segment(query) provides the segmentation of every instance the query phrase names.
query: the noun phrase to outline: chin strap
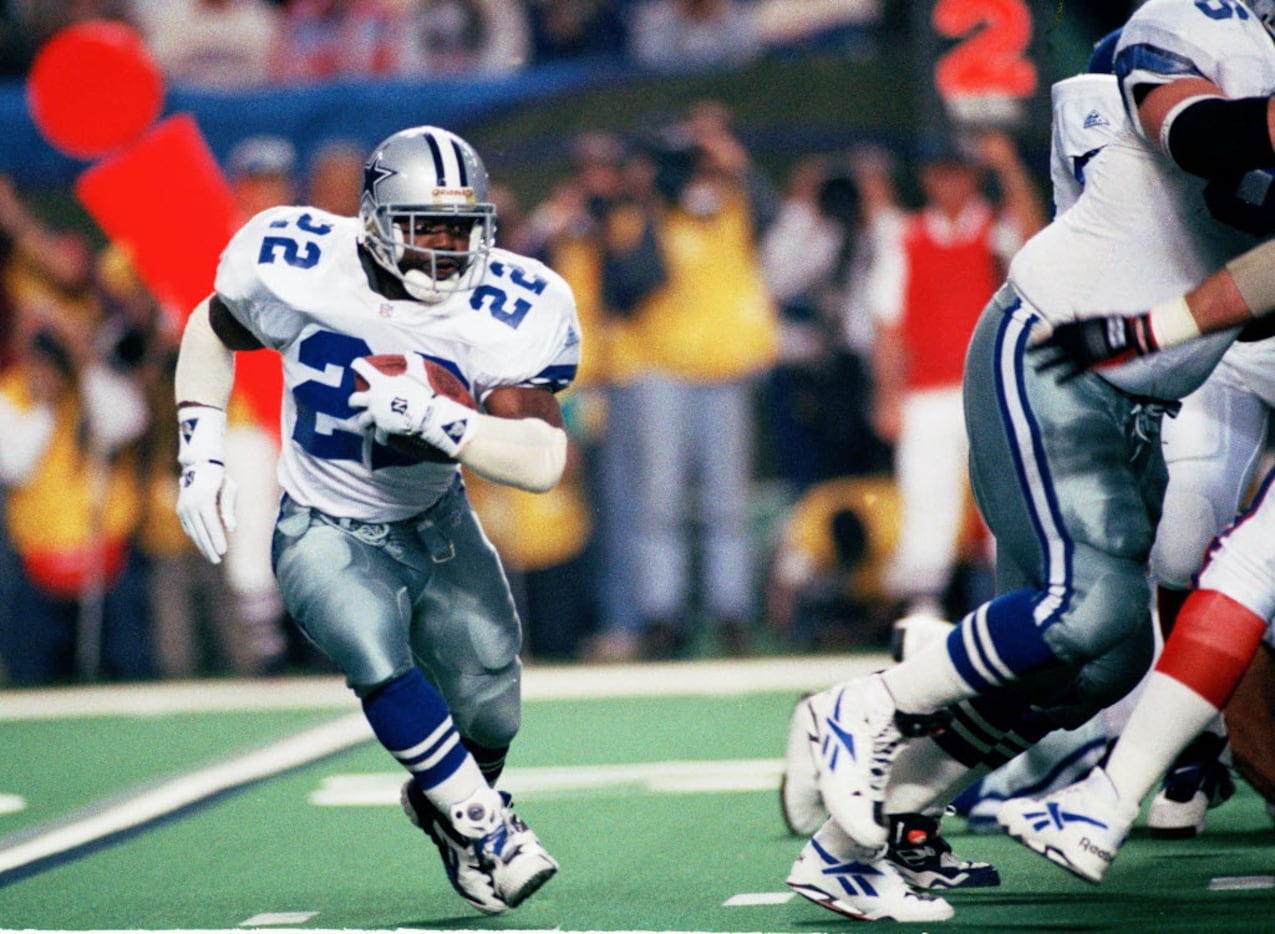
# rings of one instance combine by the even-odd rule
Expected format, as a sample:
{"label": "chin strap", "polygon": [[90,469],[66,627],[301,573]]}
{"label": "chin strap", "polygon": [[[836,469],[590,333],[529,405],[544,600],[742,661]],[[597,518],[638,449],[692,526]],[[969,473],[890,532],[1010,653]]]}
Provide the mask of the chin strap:
{"label": "chin strap", "polygon": [[413,298],[429,304],[438,304],[452,292],[445,292],[438,289],[434,280],[418,269],[411,269],[404,273],[401,278],[406,290]]}

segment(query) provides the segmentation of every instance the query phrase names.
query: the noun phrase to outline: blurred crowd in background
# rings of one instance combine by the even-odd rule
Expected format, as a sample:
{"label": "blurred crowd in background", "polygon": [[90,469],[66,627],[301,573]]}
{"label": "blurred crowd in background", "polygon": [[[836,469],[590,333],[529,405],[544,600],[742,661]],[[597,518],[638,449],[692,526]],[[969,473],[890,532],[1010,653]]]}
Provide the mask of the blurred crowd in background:
{"label": "blurred crowd in background", "polygon": [[[570,140],[571,167],[543,199],[528,200],[494,177],[501,246],[545,260],[573,285],[584,331],[585,365],[563,401],[574,443],[568,475],[556,490],[539,496],[467,478],[471,495],[508,568],[523,615],[529,659],[619,661],[881,646],[902,614],[952,619],[990,593],[990,544],[965,487],[958,377],[965,336],[1017,247],[1049,218],[1045,170],[1027,164],[1013,135],[995,129],[968,133],[904,155],[877,144],[795,154],[792,170],[775,179],[753,159],[727,105],[704,98],[672,122],[635,137],[598,127]],[[175,517],[177,429],[171,379],[182,313],[157,307],[116,245],[42,217],[8,178],[0,180],[0,684],[22,685],[105,679],[278,674],[327,670],[284,617],[268,564],[269,536],[278,499],[272,476],[278,429],[235,410],[240,529],[222,566],[207,565],[183,535]],[[544,60],[604,52],[672,68],[694,60],[730,68],[812,22],[870,21],[884,12],[874,0],[627,0],[105,0],[10,2],[0,29],[4,70],[21,76],[38,44],[61,27],[86,17],[121,18],[138,28],[171,81],[221,88],[370,76],[496,73]],[[222,165],[244,218],[274,204],[301,203],[357,215],[365,145],[342,139],[302,154],[284,137],[254,136],[241,140]],[[180,211],[163,210],[158,217],[180,235]]]}
{"label": "blurred crowd in background", "polygon": [[8,0],[0,30],[0,68],[5,73],[22,74],[40,44],[64,25],[90,17],[119,19],[139,28],[171,82],[226,89],[359,77],[491,75],[513,72],[532,64],[598,54],[624,56],[649,66],[682,69],[700,64],[737,65],[758,57],[765,48],[831,25],[871,21],[882,15],[880,0],[570,0]]}

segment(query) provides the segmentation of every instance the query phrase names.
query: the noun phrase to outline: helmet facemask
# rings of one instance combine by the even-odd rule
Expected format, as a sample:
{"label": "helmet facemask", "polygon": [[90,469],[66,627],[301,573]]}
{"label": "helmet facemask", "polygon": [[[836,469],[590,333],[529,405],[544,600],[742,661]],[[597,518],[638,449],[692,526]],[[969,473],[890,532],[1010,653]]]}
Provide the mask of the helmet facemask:
{"label": "helmet facemask", "polygon": [[[495,237],[496,209],[487,197],[488,185],[486,169],[470,145],[447,131],[432,127],[418,127],[395,134],[378,146],[365,165],[361,215],[364,227],[362,242],[380,266],[401,281],[409,296],[433,304],[456,292],[475,288],[483,279]],[[409,232],[416,231],[418,241],[427,229],[443,224],[459,228],[463,249],[447,250],[415,245]]]}
{"label": "helmet facemask", "polygon": [[[494,241],[495,218],[493,205],[476,205],[473,209],[443,213],[436,205],[424,210],[391,210],[384,206],[364,212],[365,226],[363,241],[379,264],[402,282],[408,293],[418,300],[435,303],[455,292],[473,289],[483,280]],[[440,224],[469,224],[464,249],[448,250],[413,245],[408,232]]]}

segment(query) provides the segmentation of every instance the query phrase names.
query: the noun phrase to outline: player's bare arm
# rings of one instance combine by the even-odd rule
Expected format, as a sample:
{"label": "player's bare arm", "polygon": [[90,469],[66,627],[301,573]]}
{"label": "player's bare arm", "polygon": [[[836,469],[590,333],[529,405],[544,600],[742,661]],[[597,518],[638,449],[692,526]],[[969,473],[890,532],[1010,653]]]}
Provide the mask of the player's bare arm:
{"label": "player's bare arm", "polygon": [[511,419],[538,418],[554,428],[562,428],[564,424],[563,414],[556,396],[544,389],[524,387],[501,387],[492,391],[485,400],[484,407],[488,414],[501,418]]}
{"label": "player's bare arm", "polygon": [[249,351],[263,349],[264,345],[232,315],[224,301],[215,293],[208,299],[208,316],[213,330],[225,346],[232,351]]}

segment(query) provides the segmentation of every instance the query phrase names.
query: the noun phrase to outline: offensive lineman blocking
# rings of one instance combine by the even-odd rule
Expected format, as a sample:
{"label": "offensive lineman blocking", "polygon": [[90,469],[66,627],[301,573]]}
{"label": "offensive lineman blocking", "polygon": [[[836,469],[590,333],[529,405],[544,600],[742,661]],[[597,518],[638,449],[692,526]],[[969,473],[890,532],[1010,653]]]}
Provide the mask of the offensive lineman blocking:
{"label": "offensive lineman blocking", "polygon": [[[1100,883],[1125,840],[1146,796],[1180,753],[1225,707],[1275,620],[1275,567],[1270,546],[1275,530],[1275,509],[1270,496],[1274,474],[1267,474],[1253,500],[1214,540],[1146,686],[1107,762],[1079,782],[1040,799],[1020,798],[1006,802],[998,819],[1016,839],[1084,879]],[[1268,241],[1228,263],[1197,287],[1140,314],[1102,316],[1064,324],[1035,344],[1046,366],[1060,368],[1064,379],[1121,360],[1154,353],[1202,335],[1246,324],[1275,310],[1275,241]],[[1046,814],[1058,814],[1058,819],[1041,821]],[[1184,308],[1191,320],[1180,319]],[[1087,836],[1093,845],[1080,845]]]}
{"label": "offensive lineman blocking", "polygon": [[[818,787],[815,762],[809,749],[810,713],[803,703],[796,706],[790,726],[781,801],[790,826],[808,825],[819,830],[794,866],[787,883],[802,895],[838,913],[864,920],[939,920],[952,915],[952,908],[934,890],[999,884],[999,876],[991,865],[958,858],[939,832],[941,811],[907,815],[891,807],[885,855],[874,860],[845,842],[844,834],[829,816]],[[1074,204],[1084,187],[1086,168],[1107,144],[1119,139],[1125,123],[1117,81],[1109,73],[1097,73],[1092,60],[1089,72],[1056,82],[1051,91],[1052,102],[1050,174],[1055,214],[1061,214]],[[827,883],[830,867],[846,873],[854,863],[873,870],[871,888],[838,891]],[[1109,36],[1094,52],[1109,59],[1115,38]],[[990,752],[984,767],[990,771],[995,764]]]}
{"label": "offensive lineman blocking", "polygon": [[[379,741],[411,774],[403,789],[403,809],[436,843],[453,888],[479,911],[494,915],[519,904],[555,874],[558,866],[494,786],[520,722],[520,624],[503,570],[466,498],[459,463],[494,481],[538,492],[554,486],[563,472],[567,443],[556,393],[571,384],[579,362],[580,336],[573,295],[564,281],[543,264],[493,246],[496,217],[482,160],[468,143],[442,128],[418,127],[396,133],[377,146],[365,164],[360,218],[340,217],[307,206],[270,209],[249,220],[224,249],[212,295],[192,313],[183,336],[175,380],[181,430],[179,515],[184,528],[210,562],[220,562],[233,526],[233,489],[222,466],[225,414],[237,352],[267,347],[280,353],[285,373],[279,477],[284,493],[273,542],[274,568],[287,609],[300,628],[344,673]],[[455,372],[484,408],[482,415],[432,392],[422,370],[425,356]],[[424,439],[453,460],[418,459],[384,443],[391,433]],[[408,372],[388,377],[359,358],[378,353],[407,354]],[[369,386],[355,393],[355,371]]]}
{"label": "offensive lineman blocking", "polygon": [[[862,847],[884,844],[883,814],[942,804],[1006,752],[1025,748],[1053,728],[1078,724],[1131,689],[1149,664],[1152,644],[1146,568],[1166,478],[1157,440],[1160,414],[1202,382],[1236,334],[1234,329],[1066,382],[1028,362],[1027,341],[1041,321],[1054,326],[1111,309],[1143,308],[1179,293],[1255,241],[1208,213],[1204,196],[1206,179],[1275,163],[1266,119],[1268,96],[1275,85],[1275,47],[1267,30],[1275,5],[1264,0],[1202,4],[1179,0],[1148,0],[1126,24],[1116,64],[1132,120],[1086,167],[1086,187],[1074,206],[1025,246],[1013,263],[1008,283],[988,308],[971,344],[965,379],[976,496],[998,543],[999,597],[966,617],[945,641],[876,676],[839,685],[807,701],[823,796],[836,822]],[[952,717],[941,735],[905,742],[906,732],[937,712]]]}

